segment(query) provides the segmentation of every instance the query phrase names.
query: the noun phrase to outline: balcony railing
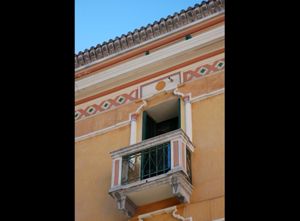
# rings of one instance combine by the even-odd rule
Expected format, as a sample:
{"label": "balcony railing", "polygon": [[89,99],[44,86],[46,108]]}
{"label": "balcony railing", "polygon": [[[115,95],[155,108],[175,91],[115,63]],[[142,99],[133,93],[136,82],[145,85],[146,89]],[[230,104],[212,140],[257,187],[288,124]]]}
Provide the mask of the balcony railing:
{"label": "balcony railing", "polygon": [[122,185],[134,182],[166,173],[171,169],[171,156],[170,141],[150,148],[134,154],[126,156],[122,158],[122,173],[121,177],[122,177],[121,183]]}
{"label": "balcony railing", "polygon": [[109,193],[117,202],[118,208],[126,213],[129,217],[133,215],[137,207],[169,198],[176,197],[183,203],[188,202],[191,194],[192,188],[191,152],[194,152],[194,147],[186,134],[180,129],[178,129],[143,141],[139,143],[111,152],[113,161],[112,170],[112,184]]}

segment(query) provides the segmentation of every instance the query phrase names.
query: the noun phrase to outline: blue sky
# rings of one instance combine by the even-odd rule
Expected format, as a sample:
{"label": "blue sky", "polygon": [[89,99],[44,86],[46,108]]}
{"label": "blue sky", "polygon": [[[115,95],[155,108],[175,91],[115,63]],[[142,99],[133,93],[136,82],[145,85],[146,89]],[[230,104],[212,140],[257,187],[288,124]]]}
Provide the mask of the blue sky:
{"label": "blue sky", "polygon": [[142,26],[146,26],[150,23],[173,14],[201,2],[203,0],[75,0],[75,53],[76,53],[97,45],[121,35],[133,30]]}

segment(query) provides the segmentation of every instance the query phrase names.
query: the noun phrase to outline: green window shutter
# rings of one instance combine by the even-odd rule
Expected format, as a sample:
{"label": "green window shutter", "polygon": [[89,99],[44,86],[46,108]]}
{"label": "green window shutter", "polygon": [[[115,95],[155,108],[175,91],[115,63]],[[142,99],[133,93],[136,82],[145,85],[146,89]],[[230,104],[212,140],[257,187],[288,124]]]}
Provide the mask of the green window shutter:
{"label": "green window shutter", "polygon": [[178,128],[181,128],[181,100],[182,99],[178,98]]}
{"label": "green window shutter", "polygon": [[147,117],[148,119],[147,114],[147,113],[145,110],[143,113],[142,131],[142,140],[148,139],[147,138]]}

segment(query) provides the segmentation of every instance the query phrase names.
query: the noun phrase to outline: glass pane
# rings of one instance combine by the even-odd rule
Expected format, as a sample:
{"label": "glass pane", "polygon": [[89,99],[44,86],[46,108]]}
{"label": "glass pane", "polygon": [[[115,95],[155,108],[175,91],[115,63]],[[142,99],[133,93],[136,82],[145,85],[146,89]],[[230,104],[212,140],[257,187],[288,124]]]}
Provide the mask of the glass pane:
{"label": "glass pane", "polygon": [[187,169],[187,173],[189,177],[188,177],[190,182],[192,183],[192,179],[191,166],[191,153],[187,148],[186,150],[186,164],[187,168],[185,169]]}
{"label": "glass pane", "polygon": [[141,162],[141,155],[140,153],[129,156],[123,157],[122,168],[122,184],[126,184],[132,182],[140,180]]}
{"label": "glass pane", "polygon": [[128,177],[128,163],[127,158],[123,158],[122,163],[122,175],[121,173],[122,181],[121,179],[122,184],[123,184],[127,183]]}

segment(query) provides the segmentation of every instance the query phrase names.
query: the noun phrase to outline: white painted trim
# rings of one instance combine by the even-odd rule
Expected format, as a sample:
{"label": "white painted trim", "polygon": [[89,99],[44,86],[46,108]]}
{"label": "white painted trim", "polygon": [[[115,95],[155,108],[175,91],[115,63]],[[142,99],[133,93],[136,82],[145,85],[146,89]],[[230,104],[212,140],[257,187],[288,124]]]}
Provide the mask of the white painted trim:
{"label": "white painted trim", "polygon": [[121,51],[113,54],[101,59],[95,61],[75,69],[75,72],[82,70],[97,64],[113,58],[119,55],[124,54],[130,51],[143,46],[151,43],[164,38],[168,36],[179,32],[190,27],[198,24],[217,16],[221,14],[224,14],[224,10],[223,9],[222,11],[215,13],[199,20],[188,24],[184,26],[166,33],[159,36],[146,41],[137,45]]}
{"label": "white painted trim", "polygon": [[[145,100],[143,100],[143,104],[139,107],[138,108],[135,112],[135,114],[139,114],[139,113],[142,109],[143,107],[147,106],[147,101]],[[138,91],[139,91],[139,90],[138,89]]]}
{"label": "white painted trim", "polygon": [[186,170],[187,167],[186,162],[186,150],[187,146],[184,142],[182,145],[184,145],[183,152],[184,157],[183,158],[184,160],[183,165],[183,169],[184,171],[188,176],[187,172],[187,168]]}
{"label": "white painted trim", "polygon": [[177,95],[182,97],[186,96],[184,94],[178,91],[178,88],[176,88],[173,92],[174,95]]}
{"label": "white painted trim", "polygon": [[192,217],[186,218],[178,214],[176,214],[177,210],[177,209],[176,207],[172,214],[173,217],[179,220],[184,221],[192,221]]}
{"label": "white painted trim", "polygon": [[174,153],[173,148],[173,140],[170,141],[171,156],[171,171],[174,167],[174,162],[173,151]]}
{"label": "white painted trim", "polygon": [[144,221],[144,219],[153,217],[153,216],[165,213],[171,214],[174,218],[183,221],[192,221],[192,217],[186,218],[178,214],[176,214],[177,212],[177,208],[176,206],[172,206],[164,209],[154,211],[149,213],[143,214],[138,216],[138,221]]}
{"label": "white painted trim", "polygon": [[130,124],[130,120],[126,120],[126,121],[121,122],[106,128],[101,129],[84,135],[77,137],[75,137],[75,143],[86,139],[100,135],[106,133],[110,131],[121,127],[126,126]]}
{"label": "white painted trim", "polygon": [[178,154],[179,160],[178,158],[179,168],[180,166],[183,170],[182,154],[182,146],[183,140],[181,139],[182,140],[178,140]]}
{"label": "white painted trim", "polygon": [[[187,93],[186,95],[178,91],[178,88],[176,88],[173,92],[174,95],[182,96],[184,104],[184,108],[185,126],[185,131],[188,136],[192,142],[192,117],[191,100],[191,93]],[[183,99],[187,96],[188,96],[190,100],[187,102]]]}
{"label": "white painted trim", "polygon": [[192,147],[194,147],[187,136],[182,129],[176,129],[178,130],[171,131],[164,134],[159,135],[155,137],[150,138],[136,144],[130,145],[110,152],[112,158],[115,158],[121,156],[129,155],[133,153],[141,151],[150,147],[171,141],[171,140],[182,139],[189,145]]}
{"label": "white painted trim", "polygon": [[[76,92],[91,86],[102,82],[106,80],[114,78],[124,74],[129,73],[137,69],[153,63],[158,62],[168,57],[174,56],[179,53],[184,53],[184,52],[200,46],[203,47],[210,43],[215,42],[224,38],[224,25],[216,28],[208,31],[192,38],[187,41],[183,41],[162,49],[154,52],[146,56],[140,57],[130,61],[124,63],[103,71],[96,73],[91,76],[76,81],[78,88],[77,86]],[[142,77],[150,73],[145,72],[143,75],[138,76]]]}
{"label": "white painted trim", "polygon": [[121,185],[122,173],[122,157],[118,158],[119,160],[119,172],[118,185]]}
{"label": "white painted trim", "polygon": [[191,100],[191,103],[197,102],[208,98],[214,96],[224,93],[225,93],[225,89],[224,88],[211,92],[195,97],[194,96]]}
{"label": "white painted trim", "polygon": [[[133,121],[131,116],[132,114],[133,113],[130,114],[131,124],[130,141],[130,145],[137,143],[137,116]],[[140,111],[141,111],[144,106],[147,106],[147,101],[143,100],[143,104],[140,106],[138,108],[133,114],[134,114],[138,115]]]}
{"label": "white painted trim", "polygon": [[111,184],[111,188],[115,187],[114,186],[114,181],[115,167],[115,160],[117,159],[113,159],[112,162],[112,171]]}
{"label": "white painted trim", "polygon": [[185,109],[185,125],[186,133],[189,137],[192,142],[192,113],[191,102],[191,98],[190,100],[184,103]]}
{"label": "white painted trim", "polygon": [[212,221],[225,221],[225,218],[220,218],[219,219],[215,219]]}
{"label": "white painted trim", "polygon": [[137,131],[137,126],[136,119],[133,120],[132,118],[131,123],[130,138],[130,145],[135,144],[137,139],[137,135],[136,137]]}

